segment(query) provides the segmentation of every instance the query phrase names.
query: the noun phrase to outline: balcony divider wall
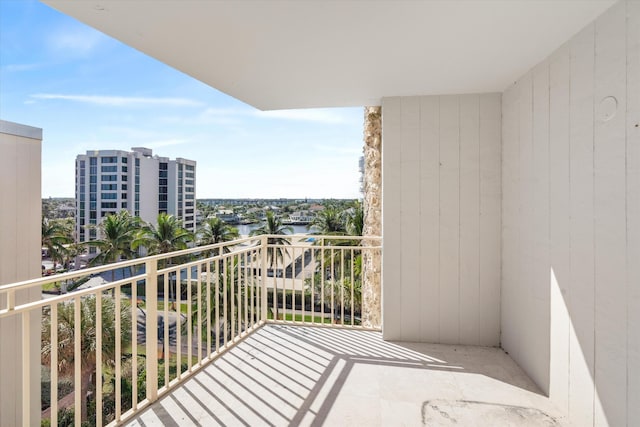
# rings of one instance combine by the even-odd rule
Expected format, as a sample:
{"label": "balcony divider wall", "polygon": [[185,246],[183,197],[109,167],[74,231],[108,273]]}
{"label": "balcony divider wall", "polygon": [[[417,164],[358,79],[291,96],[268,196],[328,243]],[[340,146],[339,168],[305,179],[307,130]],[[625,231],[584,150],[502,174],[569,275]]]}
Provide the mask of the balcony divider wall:
{"label": "balcony divider wall", "polygon": [[[0,199],[4,205],[0,210],[0,286],[41,276],[41,241],[40,237],[41,193],[41,151],[42,129],[0,120],[0,150],[4,164],[0,169]],[[40,357],[36,350],[27,361],[22,355],[26,345],[38,350],[40,346],[40,319],[37,312],[27,316],[29,323],[25,331],[19,318],[0,318],[0,403],[0,426],[22,425],[28,417],[34,424],[39,424],[40,378]],[[21,304],[40,299],[40,292],[36,289],[26,289],[15,294],[16,303]],[[6,304],[6,295],[0,295],[0,308]],[[29,399],[29,405],[23,410],[23,398]],[[30,377],[26,384],[22,381],[25,373]]]}
{"label": "balcony divider wall", "polygon": [[500,181],[501,137],[501,94],[492,94],[384,98],[382,103],[383,127],[383,231],[385,250],[383,256],[383,334],[385,339],[453,344],[498,346],[500,329],[500,261],[501,185]]}

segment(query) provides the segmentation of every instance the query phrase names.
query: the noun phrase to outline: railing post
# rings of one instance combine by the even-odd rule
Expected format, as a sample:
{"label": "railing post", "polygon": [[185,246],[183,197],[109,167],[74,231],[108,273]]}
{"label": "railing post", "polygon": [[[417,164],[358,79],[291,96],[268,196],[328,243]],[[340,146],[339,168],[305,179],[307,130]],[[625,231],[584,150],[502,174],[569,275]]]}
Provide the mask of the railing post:
{"label": "railing post", "polygon": [[262,235],[261,240],[261,261],[260,265],[261,277],[261,320],[266,322],[267,318],[267,290],[266,286],[267,278],[267,262],[268,240],[267,236]]}
{"label": "railing post", "polygon": [[[158,293],[157,266],[157,260],[153,258],[145,262],[146,287],[145,291],[146,301],[146,326],[145,330],[146,350],[146,396],[149,401],[153,402],[157,400],[158,392],[158,312],[157,308],[158,302],[157,291]],[[132,301],[135,310],[137,306],[135,301]],[[132,286],[136,286],[135,282]]]}
{"label": "railing post", "polygon": [[31,357],[30,339],[29,338],[31,333],[30,320],[30,313],[26,311],[22,313],[22,355],[23,359],[22,366],[22,416],[23,425],[31,425],[31,391],[30,387],[31,383],[31,367],[30,363]]}

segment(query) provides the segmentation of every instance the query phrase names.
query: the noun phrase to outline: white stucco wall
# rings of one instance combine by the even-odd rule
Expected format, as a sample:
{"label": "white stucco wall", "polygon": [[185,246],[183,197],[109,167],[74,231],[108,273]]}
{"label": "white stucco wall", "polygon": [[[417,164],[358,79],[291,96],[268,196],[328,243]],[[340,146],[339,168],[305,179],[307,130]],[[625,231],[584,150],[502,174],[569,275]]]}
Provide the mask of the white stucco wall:
{"label": "white stucco wall", "polygon": [[503,94],[502,346],[570,417],[575,425],[636,425],[640,420],[640,1],[623,1],[612,8],[515,83]]}
{"label": "white stucco wall", "polygon": [[478,95],[407,97],[384,98],[382,107],[383,119],[383,332],[385,339],[494,346],[499,345],[500,293],[500,162],[501,94]]}
{"label": "white stucco wall", "polygon": [[[42,129],[17,124],[0,120],[0,151],[4,163],[0,169],[0,198],[3,204],[0,210],[0,285],[41,277],[41,151]],[[22,353],[22,338],[28,337],[31,348],[31,358],[27,363],[31,370],[30,398],[31,422],[39,425],[40,413],[40,315],[34,312],[30,319],[30,332],[23,333],[21,316],[11,316],[0,319],[0,426],[13,426],[22,425],[22,369],[25,362]],[[40,299],[40,291],[35,289],[16,293],[16,305]],[[0,306],[6,308],[6,298],[0,295]]]}

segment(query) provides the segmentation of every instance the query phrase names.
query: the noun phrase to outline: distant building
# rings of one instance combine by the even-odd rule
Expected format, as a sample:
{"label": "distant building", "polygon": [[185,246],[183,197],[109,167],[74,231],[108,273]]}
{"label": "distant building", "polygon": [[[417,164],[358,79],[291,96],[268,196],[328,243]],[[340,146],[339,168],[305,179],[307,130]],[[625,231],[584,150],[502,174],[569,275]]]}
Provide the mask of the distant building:
{"label": "distant building", "polygon": [[290,214],[288,219],[282,220],[283,224],[292,225],[306,225],[311,223],[315,219],[315,215],[307,211],[298,211]]}
{"label": "distant building", "polygon": [[229,224],[235,225],[240,223],[240,217],[236,214],[235,214],[233,210],[227,209],[221,209],[215,214],[217,218]]}
{"label": "distant building", "polygon": [[86,225],[97,225],[102,217],[124,209],[150,223],[155,223],[159,213],[171,214],[182,220],[184,228],[194,232],[196,225],[195,217],[196,161],[179,158],[172,160],[165,157],[153,156],[151,148],[135,147],[131,151],[111,150],[88,151],[76,157],[76,229],[78,242],[83,242],[97,238],[96,229],[87,229]]}

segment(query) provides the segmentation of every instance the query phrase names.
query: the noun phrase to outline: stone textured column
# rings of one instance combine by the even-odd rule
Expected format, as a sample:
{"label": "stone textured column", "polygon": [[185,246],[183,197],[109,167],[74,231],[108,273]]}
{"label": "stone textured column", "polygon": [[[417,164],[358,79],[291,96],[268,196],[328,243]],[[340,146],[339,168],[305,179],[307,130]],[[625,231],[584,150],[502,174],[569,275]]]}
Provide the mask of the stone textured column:
{"label": "stone textured column", "polygon": [[[382,136],[381,132],[382,128],[381,106],[364,108],[364,201],[363,205],[364,213],[364,223],[363,236],[381,236],[382,230]],[[362,315],[363,325],[367,327],[381,327],[381,250],[366,250],[363,254],[363,279],[362,294],[363,304]],[[364,239],[363,246],[380,246],[381,241],[377,239]]]}

